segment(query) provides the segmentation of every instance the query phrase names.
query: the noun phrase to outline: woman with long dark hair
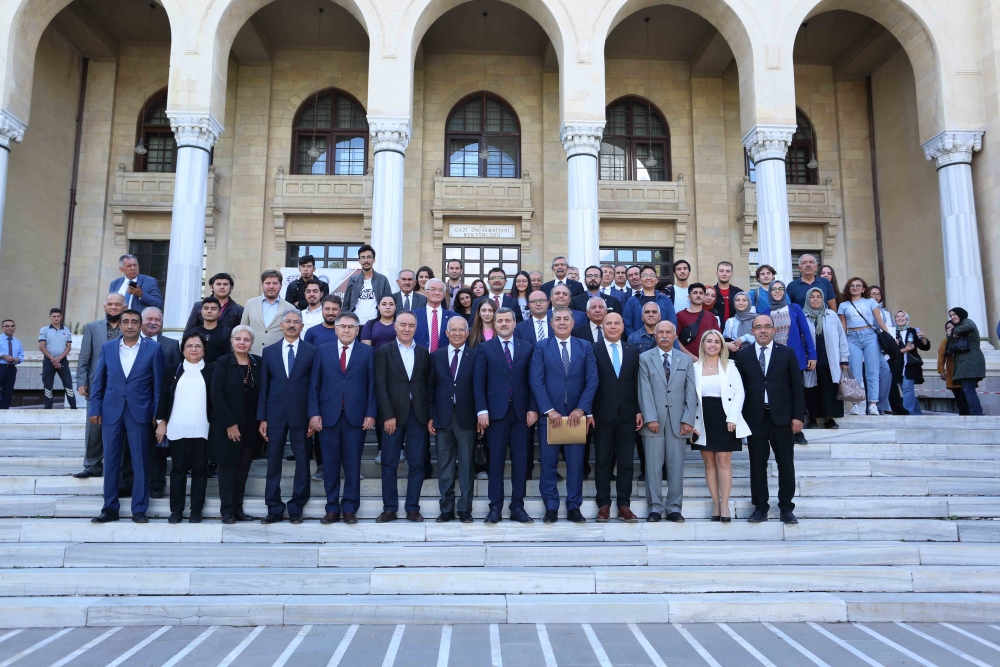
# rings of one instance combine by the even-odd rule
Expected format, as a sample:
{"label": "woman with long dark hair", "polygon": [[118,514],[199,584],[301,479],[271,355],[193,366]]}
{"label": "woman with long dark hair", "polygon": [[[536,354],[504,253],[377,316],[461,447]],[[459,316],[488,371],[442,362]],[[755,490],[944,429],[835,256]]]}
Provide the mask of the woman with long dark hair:
{"label": "woman with long dark hair", "polygon": [[868,414],[877,416],[879,412],[878,407],[880,380],[880,368],[883,363],[882,350],[875,328],[888,332],[888,326],[883,319],[879,304],[870,297],[870,291],[866,282],[860,277],[853,277],[846,282],[838,310],[842,325],[847,333],[851,374],[856,378],[865,378],[868,401],[867,410],[863,410],[860,403],[855,403],[851,411],[852,415]]}
{"label": "woman with long dark hair", "polygon": [[463,287],[456,292],[450,308],[466,319],[471,328],[473,317],[472,307],[475,298],[470,288]]}
{"label": "woman with long dark hair", "polygon": [[820,276],[830,281],[834,289],[836,296],[836,302],[838,306],[841,301],[841,292],[834,268],[831,265],[825,264],[821,266],[820,272]]}
{"label": "woman with long dark hair", "polygon": [[479,304],[476,310],[467,343],[470,347],[474,348],[481,343],[492,339],[495,333],[494,326],[494,321],[496,309],[495,305],[490,299],[484,299]]}
{"label": "woman with long dark hair", "polygon": [[471,283],[470,288],[472,292],[474,299],[478,299],[486,294],[488,290],[485,282],[481,279],[477,278]]}
{"label": "woman with long dark hair", "polygon": [[513,299],[517,302],[520,312],[520,316],[516,318],[518,322],[526,320],[531,317],[528,305],[528,297],[531,291],[531,281],[530,276],[527,271],[522,270],[515,275],[509,295]]}
{"label": "woman with long dark hair", "polygon": [[827,307],[824,291],[817,286],[807,290],[805,305],[803,309],[817,353],[817,363],[814,371],[807,371],[804,377],[804,393],[810,421],[807,426],[815,429],[822,420],[826,428],[840,428],[834,419],[844,417],[843,401],[838,400],[838,388],[842,375],[849,367],[849,349],[845,333],[840,320],[835,312]]}
{"label": "woman with long dark hair", "polygon": [[416,277],[417,284],[414,290],[424,295],[425,291],[424,288],[427,281],[435,277],[433,270],[427,266],[422,266],[417,270]]}
{"label": "woman with long dark hair", "polygon": [[396,310],[395,300],[390,294],[380,300],[378,306],[378,317],[368,321],[364,326],[360,334],[360,339],[363,344],[370,345],[376,350],[386,343],[390,342],[396,338],[394,325]]}

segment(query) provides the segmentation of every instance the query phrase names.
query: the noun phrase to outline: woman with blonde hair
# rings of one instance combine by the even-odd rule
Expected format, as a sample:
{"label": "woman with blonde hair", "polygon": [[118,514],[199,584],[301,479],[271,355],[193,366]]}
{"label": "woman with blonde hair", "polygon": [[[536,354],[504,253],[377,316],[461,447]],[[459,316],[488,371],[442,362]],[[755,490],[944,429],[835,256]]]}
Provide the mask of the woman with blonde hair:
{"label": "woman with blonde hair", "polygon": [[713,501],[712,521],[732,522],[728,504],[732,483],[731,452],[742,450],[742,440],[752,433],[742,415],[745,393],[741,377],[735,363],[730,362],[727,348],[721,332],[712,329],[702,336],[699,349],[699,359],[694,365],[698,406],[691,445],[692,449],[700,451],[705,465],[706,482]]}

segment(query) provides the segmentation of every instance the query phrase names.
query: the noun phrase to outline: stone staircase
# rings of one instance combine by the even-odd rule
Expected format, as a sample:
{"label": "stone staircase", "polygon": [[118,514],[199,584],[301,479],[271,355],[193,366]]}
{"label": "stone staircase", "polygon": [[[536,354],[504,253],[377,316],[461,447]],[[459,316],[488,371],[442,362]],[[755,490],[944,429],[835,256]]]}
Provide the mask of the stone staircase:
{"label": "stone staircase", "polygon": [[[84,428],[82,411],[11,410],[0,413],[0,526],[0,627],[110,625],[264,625],[334,623],[531,623],[813,621],[998,621],[1000,606],[1000,417],[962,418],[951,416],[845,418],[839,430],[808,431],[809,446],[796,446],[798,526],[772,521],[753,526],[740,519],[750,513],[747,453],[734,455],[733,524],[712,523],[700,456],[689,452],[685,470],[685,523],[530,524],[437,524],[437,479],[424,482],[422,507],[428,523],[375,524],[371,519],[382,509],[374,443],[366,446],[358,525],[220,524],[215,480],[211,480],[203,524],[167,525],[168,500],[152,500],[149,524],[90,524],[101,507],[102,479],[76,480],[68,475],[81,467]],[[246,511],[263,517],[263,460],[251,471]],[[322,483],[314,481],[306,518],[323,516]],[[536,482],[529,482],[526,510],[537,518],[543,513]],[[478,481],[474,515],[481,520],[487,512],[486,481]],[[593,480],[585,482],[584,515],[596,515]],[[633,511],[645,517],[644,484],[637,483]],[[398,484],[405,487],[405,463]]]}

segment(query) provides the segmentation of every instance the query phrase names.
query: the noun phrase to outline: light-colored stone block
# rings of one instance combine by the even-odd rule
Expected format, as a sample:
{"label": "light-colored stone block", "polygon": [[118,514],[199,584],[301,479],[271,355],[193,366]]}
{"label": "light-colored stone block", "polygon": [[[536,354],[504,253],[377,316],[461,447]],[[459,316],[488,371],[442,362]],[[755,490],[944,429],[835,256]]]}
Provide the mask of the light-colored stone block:
{"label": "light-colored stone block", "polygon": [[264,571],[255,567],[219,569],[210,568],[191,571],[191,595],[228,595],[252,592],[256,595],[277,595],[348,594],[365,595],[369,593],[371,568],[268,568]]}
{"label": "light-colored stone block", "polygon": [[848,620],[853,622],[994,622],[1000,619],[1000,596],[987,594],[934,593],[887,594],[844,593],[836,595],[847,604]]}
{"label": "light-colored stone block", "polygon": [[18,542],[20,536],[22,520],[0,520],[0,542]]}
{"label": "light-colored stone block", "polygon": [[948,510],[949,516],[968,518],[993,517],[1000,517],[1000,497],[991,496],[993,497],[982,496],[978,497],[957,498],[953,497],[947,499]]}
{"label": "light-colored stone block", "polygon": [[664,623],[669,621],[669,606],[662,596],[630,594],[596,594],[586,596],[570,595],[507,595],[508,623],[607,623],[612,618],[617,623]]}
{"label": "light-colored stone block", "polygon": [[324,543],[365,542],[369,543],[390,542],[423,542],[425,538],[425,526],[430,524],[399,521],[389,524],[376,524],[370,521],[360,521],[354,525],[347,525],[343,523],[324,525],[314,522],[310,522],[299,525],[292,525],[286,522],[264,525],[257,523],[240,523],[223,527],[223,541],[227,543],[262,543],[311,542]]}
{"label": "light-colored stone block", "polygon": [[56,497],[38,496],[8,496],[0,497],[0,516],[9,517],[53,516],[56,509],[57,501]]}
{"label": "light-colored stone block", "polygon": [[973,593],[1000,593],[1000,568],[970,567],[921,566],[912,568],[913,588],[914,592],[936,592],[945,593],[950,592]]}
{"label": "light-colored stone block", "polygon": [[828,593],[723,593],[719,594],[669,594],[661,596],[669,603],[671,623],[711,623],[722,622],[731,623],[788,622],[843,622],[847,620],[847,606],[844,601]]}
{"label": "light-colored stone block", "polygon": [[537,520],[531,524],[525,524],[504,520],[497,524],[491,525],[480,522],[465,524],[453,521],[445,524],[425,523],[428,542],[459,542],[464,541],[487,542],[533,542],[537,541],[552,542],[595,542],[604,540],[604,528],[601,524],[591,523],[580,525],[565,522],[553,524],[544,524]]}
{"label": "light-colored stone block", "polygon": [[121,626],[164,625],[206,626],[215,625],[238,626],[283,625],[284,603],[291,596],[249,595],[232,596],[139,597],[105,598],[91,604],[87,610],[87,626]]}
{"label": "light-colored stone block", "polygon": [[98,597],[46,597],[42,598],[24,597],[2,597],[0,601],[0,628],[33,628],[46,627],[50,628],[81,627],[87,625],[87,614],[89,606],[105,599]]}
{"label": "light-colored stone block", "polygon": [[285,604],[284,623],[289,625],[306,624],[348,623],[387,624],[452,623],[507,623],[507,610],[504,596],[494,595],[466,595],[458,596],[436,595],[392,595],[342,596],[292,596]]}
{"label": "light-colored stone block", "polygon": [[794,541],[810,540],[829,541],[881,541],[894,540],[915,542],[924,541],[958,541],[958,527],[955,522],[936,520],[904,519],[832,519],[820,521],[804,521],[796,525],[784,525],[784,539]]}
{"label": "light-colored stone block", "polygon": [[425,594],[496,594],[595,593],[594,572],[588,567],[547,567],[453,568],[377,568],[371,572],[371,593],[396,595]]}
{"label": "light-colored stone block", "polygon": [[66,544],[34,544],[2,543],[0,547],[0,563],[5,567],[60,568],[64,566]]}
{"label": "light-colored stone block", "polygon": [[21,521],[20,542],[135,543],[221,543],[223,525],[216,522],[204,522],[200,524],[191,524],[187,523],[172,525],[162,521],[152,521],[147,524],[136,524],[129,521],[121,521],[104,524],[94,524],[86,520],[78,519],[45,519]]}
{"label": "light-colored stone block", "polygon": [[937,565],[1000,566],[1000,550],[993,544],[957,543],[950,544],[919,544],[920,564],[925,565]]}
{"label": "light-colored stone block", "polygon": [[35,478],[23,476],[0,476],[0,495],[31,495],[35,493]]}
{"label": "light-colored stone block", "polygon": [[963,542],[1000,542],[1000,521],[990,520],[984,520],[980,521],[956,521],[958,528],[960,540]]}
{"label": "light-colored stone block", "polygon": [[486,544],[486,565],[490,567],[516,567],[542,565],[549,567],[563,566],[570,567],[585,565],[616,565],[633,566],[646,564],[646,547],[641,544],[617,543],[589,543],[585,544],[569,543],[513,543],[509,544]]}
{"label": "light-colored stone block", "polygon": [[846,542],[784,542],[756,543],[750,548],[732,548],[727,544],[716,542],[701,542],[675,543],[649,542],[647,546],[648,564],[652,566],[709,565],[760,565],[763,561],[772,566],[787,565],[913,565],[920,563],[919,546],[889,542],[868,543]]}
{"label": "light-colored stone block", "polygon": [[105,568],[50,568],[0,569],[0,596],[78,596],[129,595],[187,595],[191,593],[191,570],[182,568],[117,569],[112,572]]}
{"label": "light-colored stone block", "polygon": [[260,567],[261,576],[265,576],[267,567],[316,567],[318,547],[313,545],[246,545],[236,548],[221,544],[188,544],[158,545],[140,544],[73,544],[66,547],[65,567],[192,567],[196,568],[215,567]]}
{"label": "light-colored stone block", "polygon": [[439,567],[482,567],[485,563],[485,548],[484,544],[463,543],[459,544],[439,543],[432,544],[410,543],[405,544],[397,543],[370,544],[347,543],[343,544],[327,544],[319,547],[319,567],[419,567],[431,565]]}
{"label": "light-colored stone block", "polygon": [[909,568],[889,567],[802,566],[784,566],[772,569],[751,566],[741,567],[654,567],[632,568],[609,568],[595,567],[597,591],[604,593],[677,593],[752,592],[771,593],[798,591],[853,591],[906,592],[913,590]]}

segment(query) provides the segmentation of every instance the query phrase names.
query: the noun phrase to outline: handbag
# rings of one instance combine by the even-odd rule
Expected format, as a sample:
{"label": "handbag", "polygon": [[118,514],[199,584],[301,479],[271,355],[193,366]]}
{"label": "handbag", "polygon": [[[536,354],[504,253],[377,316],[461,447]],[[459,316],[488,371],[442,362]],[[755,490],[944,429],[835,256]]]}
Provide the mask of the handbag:
{"label": "handbag", "polygon": [[489,462],[489,453],[487,439],[484,431],[476,434],[473,456],[475,466],[488,466]]}
{"label": "handbag", "polygon": [[954,355],[969,352],[970,350],[969,335],[957,336],[950,339],[946,346],[946,353]]}
{"label": "handbag", "polygon": [[678,339],[682,345],[689,345],[695,338],[700,328],[700,324],[706,311],[703,309],[695,322],[682,328],[678,335]]}
{"label": "handbag", "polygon": [[846,402],[857,403],[864,402],[866,398],[865,388],[861,382],[853,377],[850,371],[846,370],[842,374],[837,393],[838,400]]}
{"label": "handbag", "polygon": [[882,351],[890,360],[897,360],[900,356],[900,348],[894,336],[886,332],[879,329],[867,321],[854,304],[853,302],[849,302],[858,314],[868,325],[875,332]]}

